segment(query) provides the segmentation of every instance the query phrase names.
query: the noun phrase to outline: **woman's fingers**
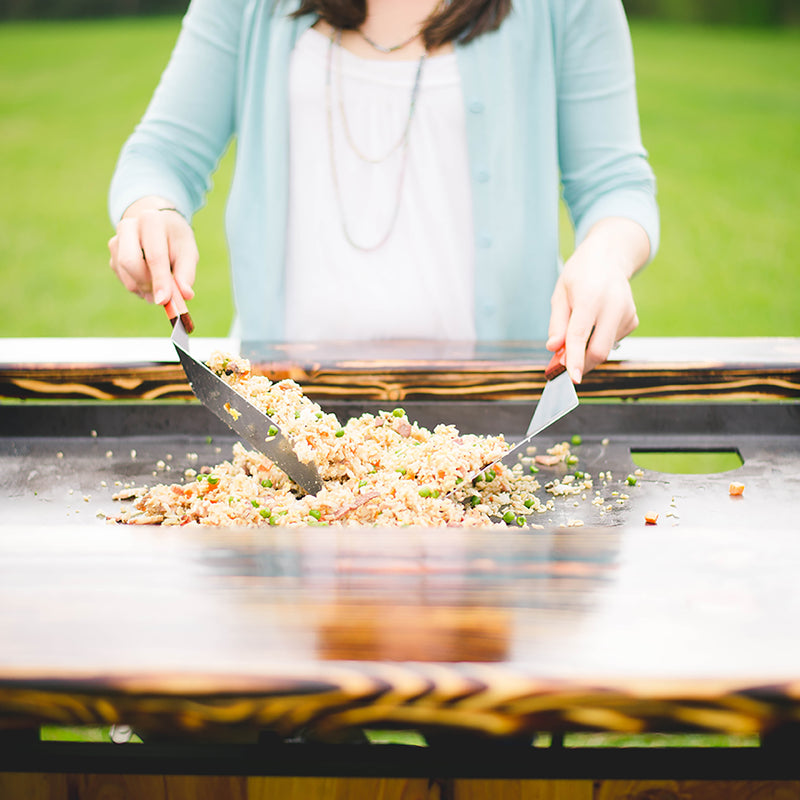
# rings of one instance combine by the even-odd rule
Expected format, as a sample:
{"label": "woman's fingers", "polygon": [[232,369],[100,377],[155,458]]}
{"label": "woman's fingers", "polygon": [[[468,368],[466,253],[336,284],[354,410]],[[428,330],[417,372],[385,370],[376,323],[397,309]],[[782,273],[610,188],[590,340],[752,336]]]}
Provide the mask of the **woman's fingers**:
{"label": "woman's fingers", "polygon": [[149,301],[164,305],[173,301],[180,314],[186,312],[186,300],[195,296],[192,287],[195,278],[198,253],[192,229],[183,217],[174,211],[169,213],[148,207],[120,220],[116,234],[109,240],[110,266],[127,290]]}
{"label": "woman's fingers", "polygon": [[590,368],[586,364],[586,356],[587,346],[595,328],[596,316],[595,310],[586,303],[577,302],[572,310],[565,339],[566,349],[566,369],[573,382],[577,384],[581,382],[584,373]]}
{"label": "woman's fingers", "polygon": [[568,264],[558,281],[551,300],[551,316],[546,346],[550,350],[558,350],[563,343],[566,348],[566,368],[573,382],[580,383],[584,374],[606,360],[615,343],[633,331],[639,324],[629,280],[622,271],[608,268],[600,269],[596,263],[575,260]]}
{"label": "woman's fingers", "polygon": [[184,224],[176,233],[175,239],[171,241],[172,273],[179,291],[185,300],[191,300],[194,295],[193,285],[196,275],[196,269],[199,258],[199,254],[194,236],[190,226]]}
{"label": "woman's fingers", "polygon": [[138,219],[141,248],[150,276],[154,301],[162,306],[170,300],[174,292],[174,284],[171,271],[168,223],[163,213],[156,210],[149,210],[141,213]]}
{"label": "woman's fingers", "polygon": [[588,372],[606,360],[617,339],[616,334],[616,326],[612,319],[601,317],[596,324],[586,347],[584,361],[584,372]]}
{"label": "woman's fingers", "polygon": [[138,219],[132,218],[122,220],[117,227],[116,246],[116,254],[112,253],[112,267],[128,289],[132,283],[135,288],[130,289],[141,296],[151,291],[151,282],[148,268],[143,255],[139,232]]}
{"label": "woman's fingers", "polygon": [[108,244],[110,255],[109,264],[111,268],[115,273],[128,291],[135,294],[139,294],[138,286],[131,276],[125,270],[120,268],[119,263],[119,235],[115,234],[109,241]]}
{"label": "woman's fingers", "polygon": [[624,282],[610,287],[603,304],[596,309],[596,316],[588,339],[584,344],[582,375],[607,360],[616,343],[632,332],[638,325],[638,318],[629,284],[626,279]]}
{"label": "woman's fingers", "polygon": [[551,312],[548,331],[548,338],[545,346],[548,351],[555,352],[564,345],[571,311],[568,293],[562,275],[557,282],[551,300]]}

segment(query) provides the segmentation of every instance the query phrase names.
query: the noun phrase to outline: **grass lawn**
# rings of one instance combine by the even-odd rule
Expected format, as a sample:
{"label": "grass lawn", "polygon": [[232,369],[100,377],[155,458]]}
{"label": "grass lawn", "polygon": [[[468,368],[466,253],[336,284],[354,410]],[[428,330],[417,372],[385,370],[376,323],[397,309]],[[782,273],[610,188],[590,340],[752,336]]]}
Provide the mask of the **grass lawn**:
{"label": "grass lawn", "polygon": [[[565,735],[563,745],[568,748],[587,748],[680,747],[684,748],[703,747],[759,747],[759,736],[749,735],[728,736],[720,734],[615,734],[604,733],[584,734],[574,733]],[[99,728],[43,726],[39,733],[42,741],[55,741],[72,742],[76,741],[100,743],[110,741],[110,729],[106,727]],[[366,731],[366,737],[371,744],[386,744],[416,746],[426,746],[425,737],[415,731],[397,730]],[[531,744],[538,747],[549,747],[551,742],[550,734],[538,734]],[[141,743],[141,739],[134,733],[130,743]]]}
{"label": "grass lawn", "polygon": [[[107,186],[121,145],[142,114],[173,45],[180,22],[175,16],[148,19],[0,25],[0,186],[0,240],[3,244],[0,265],[8,290],[0,296],[0,336],[162,336],[170,332],[164,314],[125,292],[108,267],[107,240],[113,233],[106,209]],[[192,311],[202,327],[200,335],[226,335],[232,312],[222,214],[230,165],[226,164],[216,181],[220,189],[195,219],[203,265],[196,286],[200,297]]]}
{"label": "grass lawn", "polygon": [[[800,72],[796,68],[800,31],[719,29],[637,22],[633,27],[643,132],[658,178],[663,224],[662,250],[654,263],[634,281],[643,335],[800,335],[800,282],[795,258],[800,249]],[[178,33],[179,19],[171,16],[148,19],[0,25],[0,235],[5,292],[0,295],[0,336],[165,336],[163,315],[125,292],[107,267],[106,241],[112,232],[106,213],[106,189],[120,146],[142,113]],[[232,158],[224,158],[207,206],[194,220],[202,258],[192,311],[203,335],[226,335],[232,311],[222,217]]]}
{"label": "grass lawn", "polygon": [[797,67],[800,30],[780,31],[694,28],[650,24],[633,27],[643,133],[659,183],[659,198],[662,215],[662,248],[657,260],[635,280],[642,335],[800,335],[800,272],[796,263],[800,242],[800,72]]}

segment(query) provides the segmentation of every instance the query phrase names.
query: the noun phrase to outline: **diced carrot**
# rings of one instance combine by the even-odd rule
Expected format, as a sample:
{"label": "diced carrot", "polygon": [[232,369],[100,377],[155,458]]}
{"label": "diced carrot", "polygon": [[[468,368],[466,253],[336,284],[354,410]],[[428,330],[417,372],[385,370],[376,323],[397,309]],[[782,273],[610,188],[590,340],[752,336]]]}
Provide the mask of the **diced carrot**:
{"label": "diced carrot", "polygon": [[736,482],[732,482],[729,486],[729,494],[732,496],[741,496],[743,493],[745,487],[743,483]]}
{"label": "diced carrot", "polygon": [[658,513],[653,512],[649,512],[645,514],[645,523],[648,525],[656,525],[658,518]]}

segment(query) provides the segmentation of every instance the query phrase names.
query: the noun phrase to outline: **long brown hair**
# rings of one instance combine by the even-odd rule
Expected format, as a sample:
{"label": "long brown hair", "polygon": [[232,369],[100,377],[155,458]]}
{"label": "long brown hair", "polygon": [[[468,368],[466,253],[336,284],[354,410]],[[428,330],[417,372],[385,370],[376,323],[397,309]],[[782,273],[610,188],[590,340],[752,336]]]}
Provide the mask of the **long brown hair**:
{"label": "long brown hair", "polygon": [[[452,0],[438,6],[426,21],[422,29],[422,35],[426,48],[432,49],[457,39],[465,43],[486,32],[497,29],[511,10],[511,0]],[[366,16],[366,0],[301,0],[301,5],[294,15],[299,16],[310,13],[316,14],[334,28],[349,30],[357,29],[364,23]]]}

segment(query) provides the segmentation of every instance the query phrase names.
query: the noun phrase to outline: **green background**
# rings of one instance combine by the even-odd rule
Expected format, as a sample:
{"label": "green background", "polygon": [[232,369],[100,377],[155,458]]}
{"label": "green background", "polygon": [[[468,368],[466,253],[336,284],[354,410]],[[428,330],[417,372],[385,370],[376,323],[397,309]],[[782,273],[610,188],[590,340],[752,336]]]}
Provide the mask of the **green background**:
{"label": "green background", "polygon": [[[657,175],[662,216],[662,247],[657,259],[633,281],[643,335],[800,336],[800,283],[796,255],[800,249],[800,72],[797,68],[800,30],[790,27],[719,27],[637,19],[632,21],[643,137]],[[107,240],[113,233],[106,211],[106,191],[119,149],[143,112],[174,43],[181,19],[169,16],[59,22],[16,22],[0,24],[0,278],[0,336],[165,336],[164,313],[127,294],[108,268]],[[232,159],[229,153],[221,165],[208,205],[194,218],[201,258],[192,313],[201,336],[225,336],[233,313],[222,218]],[[565,252],[569,251],[569,231],[565,231]]]}

